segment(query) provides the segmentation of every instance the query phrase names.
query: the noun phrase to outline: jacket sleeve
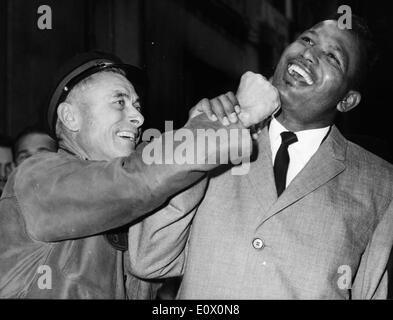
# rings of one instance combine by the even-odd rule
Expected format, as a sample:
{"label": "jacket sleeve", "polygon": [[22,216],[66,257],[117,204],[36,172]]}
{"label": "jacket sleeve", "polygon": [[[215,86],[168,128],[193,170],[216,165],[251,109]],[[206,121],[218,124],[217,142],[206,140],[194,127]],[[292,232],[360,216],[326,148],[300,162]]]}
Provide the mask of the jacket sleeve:
{"label": "jacket sleeve", "polygon": [[387,297],[388,284],[387,265],[393,241],[393,203],[391,202],[386,211],[382,216],[361,259],[360,265],[354,280],[352,288],[352,299],[386,299]]}
{"label": "jacket sleeve", "polygon": [[190,229],[192,222],[198,206],[202,200],[206,190],[208,178],[204,178],[192,187],[171,199],[168,205],[146,218],[141,222],[130,227],[129,232],[129,248],[131,272],[137,276],[144,279],[156,279],[181,276],[183,272],[187,254],[187,247]]}
{"label": "jacket sleeve", "polygon": [[[209,148],[196,147],[198,138],[204,130],[239,130],[238,138],[252,143],[246,130],[239,123],[224,127],[218,122],[212,122],[203,114],[189,120],[185,127],[191,134],[187,141],[175,141],[170,137],[170,133],[165,133],[149,144],[140,145],[129,157],[117,158],[112,161],[85,161],[73,157],[56,154],[50,155],[46,154],[29,159],[20,168],[16,176],[14,188],[17,200],[26,224],[27,231],[33,239],[49,242],[88,236],[106,231],[130,223],[163,204],[169,197],[197,181],[208,171],[218,166],[218,162],[209,164],[211,153],[230,152],[243,144],[238,141],[232,141],[226,144],[211,144]],[[174,153],[179,145],[185,145],[195,149],[195,158],[199,161],[187,161],[183,164],[177,164],[172,161],[148,163],[144,151],[148,146],[150,151],[153,144],[166,155]],[[168,140],[172,148],[166,149]]]}
{"label": "jacket sleeve", "polygon": [[124,273],[126,278],[125,281],[125,285],[126,295],[127,299],[132,300],[156,300],[158,292],[163,285],[164,281],[149,280],[145,280],[135,277],[131,272],[130,268],[128,250],[124,254]]}

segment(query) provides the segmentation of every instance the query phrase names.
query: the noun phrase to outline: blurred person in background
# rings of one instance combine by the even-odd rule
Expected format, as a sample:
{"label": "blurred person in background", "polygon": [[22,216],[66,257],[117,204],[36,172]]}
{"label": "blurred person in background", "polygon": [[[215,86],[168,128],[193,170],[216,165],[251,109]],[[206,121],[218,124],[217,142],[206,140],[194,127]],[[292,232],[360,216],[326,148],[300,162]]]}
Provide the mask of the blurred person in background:
{"label": "blurred person in background", "polygon": [[11,173],[13,169],[12,145],[12,139],[5,136],[0,135],[0,197],[1,195],[4,187],[7,181],[8,177]]}
{"label": "blurred person in background", "polygon": [[13,147],[14,164],[18,167],[23,161],[37,153],[45,151],[48,152],[57,152],[57,145],[56,141],[47,134],[44,130],[37,126],[30,126],[21,131],[17,136],[14,142]]}

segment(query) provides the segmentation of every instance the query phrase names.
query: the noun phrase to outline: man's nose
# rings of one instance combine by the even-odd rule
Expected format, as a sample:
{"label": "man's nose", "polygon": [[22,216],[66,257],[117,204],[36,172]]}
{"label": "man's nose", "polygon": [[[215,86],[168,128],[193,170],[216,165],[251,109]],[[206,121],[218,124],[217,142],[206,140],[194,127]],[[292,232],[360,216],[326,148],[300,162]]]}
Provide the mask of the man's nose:
{"label": "man's nose", "polygon": [[131,123],[138,128],[144,123],[144,119],[143,115],[136,109],[137,108],[131,107],[132,110],[129,111],[128,118]]}
{"label": "man's nose", "polygon": [[317,62],[316,53],[317,55],[316,48],[314,47],[307,47],[302,54],[302,57],[309,62],[309,63],[314,64]]}

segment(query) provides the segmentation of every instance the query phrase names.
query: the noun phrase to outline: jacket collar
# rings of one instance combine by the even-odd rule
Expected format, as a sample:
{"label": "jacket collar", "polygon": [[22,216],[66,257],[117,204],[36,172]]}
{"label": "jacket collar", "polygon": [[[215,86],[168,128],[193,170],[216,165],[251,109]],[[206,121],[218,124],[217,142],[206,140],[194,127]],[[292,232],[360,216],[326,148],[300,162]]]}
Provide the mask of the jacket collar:
{"label": "jacket collar", "polygon": [[332,126],[329,134],[317,151],[303,169],[293,180],[278,199],[277,196],[273,170],[272,158],[268,130],[267,126],[265,126],[258,140],[258,157],[252,164],[253,168],[248,176],[255,196],[264,213],[262,217],[262,223],[271,217],[315,190],[335,177],[345,170],[345,164],[347,145],[347,140],[342,136],[337,127]]}

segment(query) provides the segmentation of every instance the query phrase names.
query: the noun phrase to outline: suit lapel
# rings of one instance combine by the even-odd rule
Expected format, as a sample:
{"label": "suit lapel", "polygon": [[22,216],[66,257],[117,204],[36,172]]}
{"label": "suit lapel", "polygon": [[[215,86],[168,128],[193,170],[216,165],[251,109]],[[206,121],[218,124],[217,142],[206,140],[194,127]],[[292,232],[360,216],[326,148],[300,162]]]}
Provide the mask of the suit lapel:
{"label": "suit lapel", "polygon": [[[339,132],[337,128],[333,126],[327,139],[322,144],[318,150],[302,170],[292,181],[288,187],[271,207],[263,218],[261,224],[271,217],[279,212],[315,190],[332,179],[345,170],[345,157],[347,142],[343,136]],[[274,190],[275,192],[274,178],[273,176],[273,182]],[[272,167],[270,170],[273,171]]]}
{"label": "suit lapel", "polygon": [[263,129],[257,142],[258,150],[257,158],[251,165],[252,170],[250,172],[247,176],[250,182],[251,187],[256,199],[266,214],[269,209],[277,200],[277,196],[273,170],[272,158],[270,142],[267,126],[266,125]]}

